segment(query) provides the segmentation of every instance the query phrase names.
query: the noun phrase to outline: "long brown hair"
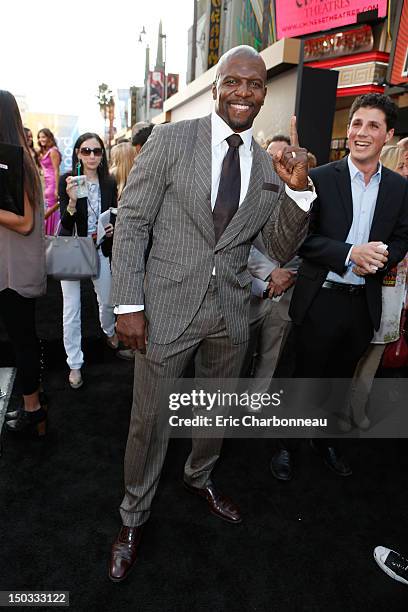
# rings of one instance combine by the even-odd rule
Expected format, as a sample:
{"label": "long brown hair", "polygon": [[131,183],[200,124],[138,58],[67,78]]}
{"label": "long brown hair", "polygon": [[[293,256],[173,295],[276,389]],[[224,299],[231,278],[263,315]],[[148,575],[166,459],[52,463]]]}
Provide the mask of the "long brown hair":
{"label": "long brown hair", "polygon": [[41,197],[41,187],[40,178],[27,143],[18,106],[14,97],[10,92],[4,90],[0,90],[0,141],[6,144],[21,146],[23,147],[24,185],[24,190],[32,206],[39,206]]}
{"label": "long brown hair", "polygon": [[61,162],[62,157],[60,152],[54,135],[50,129],[46,128],[43,128],[38,131],[37,137],[37,141],[38,139],[40,134],[43,133],[48,139],[51,143],[51,147],[48,148],[42,147],[38,140],[39,151],[40,157],[43,157],[47,152],[50,148],[55,147],[59,155],[60,161]]}
{"label": "long brown hair", "polygon": [[133,165],[136,154],[135,148],[129,143],[119,143],[112,148],[111,153],[111,163],[110,172],[116,179],[118,191],[118,198],[119,200],[126,184],[129,173]]}

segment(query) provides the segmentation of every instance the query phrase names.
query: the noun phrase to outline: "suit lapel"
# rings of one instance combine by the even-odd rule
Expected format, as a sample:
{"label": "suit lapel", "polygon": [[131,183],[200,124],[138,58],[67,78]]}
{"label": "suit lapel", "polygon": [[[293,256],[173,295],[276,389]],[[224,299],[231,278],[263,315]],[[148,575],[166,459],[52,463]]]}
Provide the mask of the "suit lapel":
{"label": "suit lapel", "polygon": [[350,227],[352,223],[353,217],[353,207],[351,185],[350,175],[347,161],[347,157],[338,162],[336,166],[336,174],[337,186],[340,193],[342,203],[345,211],[348,227]]}
{"label": "suit lapel", "polygon": [[211,116],[207,116],[198,120],[197,136],[195,148],[195,179],[197,199],[197,209],[203,232],[209,242],[215,243],[214,227],[211,206],[212,163],[211,136]]}
{"label": "suit lapel", "polygon": [[390,175],[388,169],[383,166],[381,172],[381,179],[377,198],[374,213],[373,220],[371,225],[370,236],[375,229],[375,225],[381,217],[381,213],[384,211],[386,203],[390,195],[390,191],[392,190],[392,186],[389,181]]}
{"label": "suit lapel", "polygon": [[247,221],[253,210],[251,203],[259,200],[260,189],[263,178],[262,159],[261,149],[253,139],[252,143],[253,147],[253,155],[250,178],[247,193],[238,210],[220,238],[216,246],[216,251],[226,246],[241,230]]}

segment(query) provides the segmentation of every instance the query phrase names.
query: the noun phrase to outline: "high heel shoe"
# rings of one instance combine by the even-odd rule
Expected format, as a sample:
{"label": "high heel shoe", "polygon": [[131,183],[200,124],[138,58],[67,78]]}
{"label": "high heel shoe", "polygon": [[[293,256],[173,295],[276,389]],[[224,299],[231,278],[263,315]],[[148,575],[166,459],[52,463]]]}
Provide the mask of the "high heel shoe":
{"label": "high heel shoe", "polygon": [[[5,413],[5,422],[17,419],[20,413],[20,412],[24,411],[24,401],[22,400],[20,405],[18,409],[14,411],[10,411]],[[40,405],[45,411],[46,413],[48,410],[48,398],[44,391],[40,391],[39,396],[40,401]]]}
{"label": "high heel shoe", "polygon": [[45,435],[46,431],[47,417],[47,413],[43,407],[41,406],[38,410],[31,412],[24,410],[18,411],[18,415],[16,419],[7,421],[6,426],[9,431],[21,433],[21,432],[36,431],[39,436]]}

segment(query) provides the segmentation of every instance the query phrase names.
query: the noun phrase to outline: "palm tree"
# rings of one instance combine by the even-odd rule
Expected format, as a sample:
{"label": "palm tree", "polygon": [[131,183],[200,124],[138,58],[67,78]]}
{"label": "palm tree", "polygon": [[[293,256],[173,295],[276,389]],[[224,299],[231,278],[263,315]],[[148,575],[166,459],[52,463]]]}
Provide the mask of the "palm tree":
{"label": "palm tree", "polygon": [[107,128],[108,111],[113,102],[113,95],[111,90],[106,83],[103,83],[98,86],[98,95],[97,95],[99,107],[102,115],[104,119],[105,129],[105,142],[106,140],[108,131]]}

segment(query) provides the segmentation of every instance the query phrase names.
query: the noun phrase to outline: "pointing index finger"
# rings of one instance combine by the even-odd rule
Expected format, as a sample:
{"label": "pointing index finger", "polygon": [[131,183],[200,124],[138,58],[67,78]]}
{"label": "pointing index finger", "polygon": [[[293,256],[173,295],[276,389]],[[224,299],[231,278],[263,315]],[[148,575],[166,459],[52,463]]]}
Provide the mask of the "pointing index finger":
{"label": "pointing index finger", "polygon": [[296,121],[296,116],[292,116],[290,122],[290,138],[291,146],[299,146],[298,133],[297,134]]}

